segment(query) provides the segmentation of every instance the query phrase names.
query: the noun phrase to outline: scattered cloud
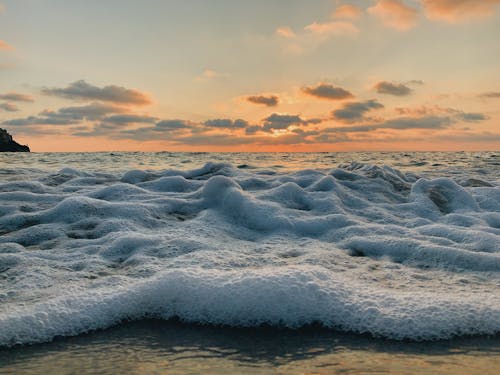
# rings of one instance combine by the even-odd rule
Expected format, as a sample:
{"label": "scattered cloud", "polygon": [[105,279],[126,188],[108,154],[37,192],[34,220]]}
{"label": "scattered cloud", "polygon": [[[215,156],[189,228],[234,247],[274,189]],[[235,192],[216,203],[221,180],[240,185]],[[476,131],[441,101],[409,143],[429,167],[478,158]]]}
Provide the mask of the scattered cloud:
{"label": "scattered cloud", "polygon": [[378,18],[385,26],[403,31],[408,30],[416,26],[418,15],[418,10],[407,5],[403,1],[397,0],[378,0],[375,5],[367,9],[368,13]]}
{"label": "scattered cloud", "polygon": [[380,109],[384,108],[384,105],[380,103],[375,100],[369,100],[362,102],[354,102],[346,103],[339,109],[332,111],[332,118],[338,121],[348,123],[357,122],[363,120],[368,120],[365,118],[365,114],[373,110]]}
{"label": "scattered cloud", "polygon": [[359,7],[349,4],[345,4],[338,6],[334,12],[332,14],[332,18],[350,19],[354,20],[359,18],[362,12],[362,11]]}
{"label": "scattered cloud", "polygon": [[330,84],[322,83],[315,86],[303,87],[302,90],[305,93],[319,98],[331,100],[342,100],[354,97],[352,93],[342,88],[334,86]]}
{"label": "scattered cloud", "polygon": [[0,94],[0,100],[16,101],[21,102],[34,102],[34,98],[32,96],[24,94],[13,92],[9,92],[4,94]]}
{"label": "scattered cloud", "polygon": [[406,85],[401,83],[394,83],[386,81],[380,81],[374,85],[374,88],[378,93],[383,94],[397,96],[407,96],[412,93],[412,89]]}
{"label": "scattered cloud", "polygon": [[9,44],[3,40],[0,40],[0,50],[4,50],[7,51],[15,49]]}
{"label": "scattered cloud", "polygon": [[358,34],[359,30],[355,25],[350,22],[342,21],[332,21],[330,22],[321,23],[315,22],[305,27],[304,26],[304,30],[313,34],[314,35],[330,37],[331,36],[338,36],[353,35]]}
{"label": "scattered cloud", "polygon": [[9,102],[5,103],[0,103],[0,109],[1,109],[8,112],[15,112],[19,110],[17,106],[11,103],[7,103]]}
{"label": "scattered cloud", "polygon": [[247,101],[255,104],[259,104],[271,107],[277,106],[279,102],[279,100],[278,96],[274,95],[268,95],[270,96],[262,95],[257,95],[255,96],[248,96],[246,99]]}
{"label": "scattered cloud", "polygon": [[430,19],[444,21],[452,23],[467,21],[492,16],[495,11],[495,7],[500,4],[500,0],[422,0],[422,4],[427,17]]}
{"label": "scattered cloud", "polygon": [[71,83],[66,88],[46,88],[42,89],[42,93],[49,95],[75,100],[92,100],[110,102],[117,104],[132,105],[146,105],[151,103],[151,99],[149,95],[134,89],[128,89],[124,87],[113,85],[105,86],[101,88],[87,83],[83,80],[82,80]]}

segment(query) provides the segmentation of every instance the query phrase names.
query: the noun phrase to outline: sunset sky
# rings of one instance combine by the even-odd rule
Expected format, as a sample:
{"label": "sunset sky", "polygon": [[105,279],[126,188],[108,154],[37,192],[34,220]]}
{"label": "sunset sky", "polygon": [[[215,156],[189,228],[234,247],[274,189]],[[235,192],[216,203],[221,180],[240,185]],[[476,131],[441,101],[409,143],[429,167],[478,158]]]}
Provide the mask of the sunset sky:
{"label": "sunset sky", "polygon": [[500,0],[166,0],[0,0],[0,127],[8,130],[20,144],[28,144],[33,151],[102,151],[106,150],[173,151],[341,151],[388,150],[500,150]]}

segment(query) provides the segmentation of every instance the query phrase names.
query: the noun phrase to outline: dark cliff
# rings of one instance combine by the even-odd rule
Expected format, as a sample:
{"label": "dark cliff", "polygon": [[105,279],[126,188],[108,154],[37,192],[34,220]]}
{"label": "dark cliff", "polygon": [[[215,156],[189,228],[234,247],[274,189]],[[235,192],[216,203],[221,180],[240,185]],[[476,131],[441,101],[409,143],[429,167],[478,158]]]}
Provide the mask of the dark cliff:
{"label": "dark cliff", "polygon": [[0,152],[30,152],[30,150],[28,146],[18,144],[18,143],[14,141],[11,135],[5,130],[1,128],[0,129]]}

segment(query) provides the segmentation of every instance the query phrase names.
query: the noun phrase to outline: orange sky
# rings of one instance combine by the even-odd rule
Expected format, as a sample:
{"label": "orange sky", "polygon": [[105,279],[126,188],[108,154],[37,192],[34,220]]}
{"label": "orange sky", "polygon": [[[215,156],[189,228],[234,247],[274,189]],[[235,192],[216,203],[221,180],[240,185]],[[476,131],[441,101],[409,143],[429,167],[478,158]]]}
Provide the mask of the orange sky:
{"label": "orange sky", "polygon": [[59,2],[51,8],[34,0],[0,0],[0,127],[8,130],[18,142],[29,145],[33,151],[320,151],[411,150],[500,150],[500,50],[497,39],[500,34],[500,0],[351,0],[286,0],[248,2],[224,0],[186,2],[179,0],[134,2],[111,0],[101,4],[80,0]]}

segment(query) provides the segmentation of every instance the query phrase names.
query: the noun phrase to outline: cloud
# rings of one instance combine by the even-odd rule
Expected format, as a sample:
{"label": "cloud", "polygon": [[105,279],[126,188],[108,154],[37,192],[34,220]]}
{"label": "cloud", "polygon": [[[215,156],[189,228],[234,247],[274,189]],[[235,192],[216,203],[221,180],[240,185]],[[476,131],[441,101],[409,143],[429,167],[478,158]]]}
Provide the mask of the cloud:
{"label": "cloud", "polygon": [[76,100],[93,100],[110,102],[118,104],[133,105],[146,105],[151,103],[151,98],[146,94],[134,89],[128,89],[124,87],[113,85],[106,86],[101,88],[87,83],[83,80],[82,80],[71,83],[66,88],[44,88],[41,92],[47,95],[56,96]]}
{"label": "cloud", "polygon": [[24,118],[13,119],[5,121],[1,124],[11,126],[20,126],[43,125],[67,125],[78,124],[80,120],[77,120],[70,118],[61,117],[47,113],[47,114],[39,116],[31,116]]}
{"label": "cloud", "polygon": [[60,108],[57,112],[60,116],[65,116],[77,120],[99,120],[104,116],[109,114],[118,113],[123,113],[127,111],[125,108],[118,106],[95,102],[87,105],[81,106],[77,106]]}
{"label": "cloud", "polygon": [[295,32],[289,27],[287,26],[284,26],[277,28],[275,32],[278,36],[289,39],[295,38],[296,36]]}
{"label": "cloud", "polygon": [[226,73],[221,73],[211,69],[206,68],[200,75],[196,77],[195,78],[196,81],[201,82],[211,81],[225,79],[230,77],[230,74]]}
{"label": "cloud", "polygon": [[325,130],[328,132],[367,132],[379,129],[394,129],[398,130],[417,129],[444,129],[454,124],[456,122],[453,118],[446,116],[425,116],[423,117],[401,117],[393,119],[389,119],[375,124],[343,127],[329,128]]}
{"label": "cloud", "polygon": [[211,119],[213,120],[208,120],[204,122],[205,127],[224,129],[241,129],[245,128],[249,125],[247,121],[240,119],[233,120],[229,119]]}
{"label": "cloud", "polygon": [[330,22],[321,23],[315,22],[305,27],[304,26],[304,30],[313,34],[314,35],[330,37],[331,36],[336,36],[353,35],[359,32],[358,28],[350,22],[342,21],[334,21]]}
{"label": "cloud", "polygon": [[272,95],[268,96],[262,95],[258,95],[256,96],[249,96],[245,99],[248,101],[255,104],[261,104],[270,107],[278,106],[279,100],[278,96]]}
{"label": "cloud", "polygon": [[357,102],[345,103],[342,108],[336,110],[332,112],[332,118],[339,121],[348,123],[352,122],[356,122],[365,119],[365,114],[372,110],[384,108],[384,106],[380,103],[375,100],[370,100],[362,102]]}
{"label": "cloud", "polygon": [[378,93],[396,96],[407,96],[412,93],[412,89],[409,87],[401,83],[393,83],[385,81],[380,81],[374,85],[374,88]]}
{"label": "cloud", "polygon": [[482,113],[468,112],[452,108],[441,107],[436,105],[432,106],[422,106],[414,108],[396,108],[396,112],[401,115],[420,116],[439,116],[444,114],[450,117],[455,121],[463,121],[471,123],[485,121],[491,118],[487,115]]}
{"label": "cloud", "polygon": [[131,139],[139,141],[147,141],[167,138],[172,141],[176,139],[179,135],[193,127],[194,123],[185,120],[173,119],[162,120],[151,126],[132,129],[123,126],[133,123],[147,123],[154,122],[152,118],[139,116],[135,117],[132,116],[128,118],[126,117],[121,118],[117,117],[114,120],[102,122],[96,125],[90,130],[83,130],[75,133],[72,135],[88,137],[104,136],[116,139]]}
{"label": "cloud", "polygon": [[500,92],[487,92],[480,94],[479,97],[484,98],[500,98]]}
{"label": "cloud", "polygon": [[13,92],[9,92],[4,94],[0,94],[0,100],[14,101],[25,102],[34,102],[34,98],[32,96],[24,94]]}
{"label": "cloud", "polygon": [[334,12],[333,11],[332,16],[333,18],[354,19],[358,19],[362,13],[361,9],[356,6],[349,4],[345,4],[338,6]]}
{"label": "cloud", "polygon": [[4,50],[7,51],[15,49],[9,44],[3,40],[0,40],[0,50]]}
{"label": "cloud", "polygon": [[190,122],[185,120],[174,119],[172,120],[163,120],[158,122],[155,126],[155,130],[163,131],[168,130],[173,131],[171,130],[175,130],[190,129],[193,125],[194,124]]}
{"label": "cloud", "polygon": [[456,114],[462,112],[452,108],[447,108],[436,105],[433,106],[429,106],[409,107],[399,107],[395,108],[396,112],[401,115],[420,116],[438,115],[443,114]]}
{"label": "cloud", "polygon": [[155,117],[149,116],[145,116],[129,114],[123,114],[121,115],[114,115],[103,118],[102,121],[104,122],[124,125],[142,123],[153,123],[159,120]]}
{"label": "cloud", "polygon": [[333,86],[332,84],[321,83],[315,86],[305,87],[301,88],[303,92],[310,95],[320,98],[331,100],[341,100],[350,98],[354,97],[352,93],[342,88]]}
{"label": "cloud", "polygon": [[375,5],[367,9],[368,13],[378,18],[385,26],[403,31],[411,29],[416,25],[418,14],[417,10],[406,5],[403,1],[397,0],[379,0]]}
{"label": "cloud", "polygon": [[246,127],[245,132],[246,135],[251,135],[255,134],[260,131],[263,131],[263,127],[258,125],[251,125]]}
{"label": "cloud", "polygon": [[7,103],[9,102],[5,103],[0,103],[0,109],[4,110],[5,111],[11,112],[15,112],[19,110],[17,106],[11,103]]}
{"label": "cloud", "polygon": [[460,113],[457,117],[462,120],[466,122],[473,122],[471,123],[484,121],[489,119],[489,116],[486,115],[481,113],[467,113],[463,112],[465,113]]}
{"label": "cloud", "polygon": [[500,4],[500,0],[422,0],[422,4],[427,17],[434,20],[444,21],[452,23],[487,17],[493,15],[495,11],[495,7]]}
{"label": "cloud", "polygon": [[299,115],[295,115],[281,114],[274,113],[262,121],[264,121],[262,129],[263,131],[270,132],[273,130],[283,130],[288,128],[293,125],[300,125],[317,124],[322,122],[322,120],[316,118],[304,120]]}
{"label": "cloud", "polygon": [[38,116],[32,116],[4,121],[3,124],[8,125],[22,126],[41,125],[68,125],[77,124],[84,120],[91,121],[101,121],[105,115],[116,113],[122,113],[127,110],[122,107],[97,103],[92,103],[87,105],[81,106],[65,107],[61,108],[56,111],[49,110],[45,110],[39,113]]}

